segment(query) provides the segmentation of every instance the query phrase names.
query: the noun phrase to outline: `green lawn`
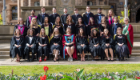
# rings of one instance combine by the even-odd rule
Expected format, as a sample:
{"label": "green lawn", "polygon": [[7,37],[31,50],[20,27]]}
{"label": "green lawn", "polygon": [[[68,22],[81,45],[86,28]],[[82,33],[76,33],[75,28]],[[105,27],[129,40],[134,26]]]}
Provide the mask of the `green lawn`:
{"label": "green lawn", "polygon": [[[77,69],[81,69],[85,68],[85,70],[84,71],[88,73],[97,73],[95,72],[101,73],[105,72],[105,70],[109,72],[122,72],[127,71],[125,72],[138,71],[136,70],[140,71],[140,64],[96,64],[98,65],[94,64],[91,64],[87,65],[48,65],[49,69],[48,73],[60,73],[58,72],[70,73],[76,70]],[[7,75],[11,73],[12,69],[14,70],[14,74],[15,74],[19,75],[24,73],[25,74],[29,74],[30,72],[32,76],[34,73],[37,74],[44,73],[43,68],[45,66],[41,65],[35,65],[33,66],[0,66],[0,72]]]}

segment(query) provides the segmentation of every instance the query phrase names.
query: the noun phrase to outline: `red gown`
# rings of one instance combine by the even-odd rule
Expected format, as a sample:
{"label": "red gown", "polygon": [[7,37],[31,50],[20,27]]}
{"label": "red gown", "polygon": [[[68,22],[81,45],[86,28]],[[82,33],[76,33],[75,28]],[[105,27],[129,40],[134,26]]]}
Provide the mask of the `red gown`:
{"label": "red gown", "polygon": [[73,43],[74,41],[74,45],[75,49],[73,55],[73,59],[77,59],[76,48],[75,37],[72,33],[71,35],[63,35],[62,44],[63,42],[63,57],[65,60],[65,55],[68,54],[66,48],[65,50],[66,45],[64,44],[68,41],[66,41],[66,36],[71,36],[72,38]]}

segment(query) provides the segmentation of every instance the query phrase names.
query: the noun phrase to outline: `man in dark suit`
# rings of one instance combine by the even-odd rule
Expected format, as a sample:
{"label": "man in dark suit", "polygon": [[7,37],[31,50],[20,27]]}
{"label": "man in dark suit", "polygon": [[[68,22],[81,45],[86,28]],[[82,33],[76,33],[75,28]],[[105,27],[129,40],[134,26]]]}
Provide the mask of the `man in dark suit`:
{"label": "man in dark suit", "polygon": [[63,10],[64,14],[62,15],[61,16],[61,20],[62,24],[65,24],[66,22],[67,16],[70,14],[67,13],[67,9],[65,7]]}
{"label": "man in dark suit", "polygon": [[44,22],[44,18],[47,17],[49,18],[49,16],[46,12],[45,14],[45,7],[43,7],[41,8],[41,12],[42,13],[38,14],[37,21],[39,25],[42,25]]}
{"label": "man in dark suit", "polygon": [[60,15],[56,13],[56,8],[52,8],[52,12],[54,13],[51,14],[49,20],[50,18],[49,22],[50,21],[51,24],[55,24],[56,17],[60,17]]}
{"label": "man in dark suit", "polygon": [[72,20],[73,20],[76,25],[78,21],[78,18],[82,18],[83,17],[79,14],[78,13],[78,9],[76,8],[75,7],[74,12],[76,14],[72,15]]}
{"label": "man in dark suit", "polygon": [[90,7],[88,6],[86,7],[86,11],[83,15],[83,18],[85,26],[87,27],[89,22],[89,18],[92,17],[93,17],[94,21],[95,19],[94,15],[91,11],[90,13]]}
{"label": "man in dark suit", "polygon": [[96,22],[99,24],[100,24],[103,16],[104,16],[106,15],[102,14],[102,9],[100,8],[97,9],[98,14],[95,15]]}

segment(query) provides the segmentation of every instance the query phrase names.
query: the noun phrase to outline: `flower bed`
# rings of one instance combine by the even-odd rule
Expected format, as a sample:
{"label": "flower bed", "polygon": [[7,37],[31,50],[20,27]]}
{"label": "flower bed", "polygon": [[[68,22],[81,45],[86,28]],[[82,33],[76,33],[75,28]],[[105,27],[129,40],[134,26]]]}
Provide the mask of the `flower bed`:
{"label": "flower bed", "polygon": [[98,73],[94,74],[90,73],[88,74],[83,72],[84,70],[85,69],[79,70],[81,69],[78,69],[72,73],[61,73],[63,72],[51,74],[47,74],[47,71],[50,69],[46,66],[44,66],[44,69],[43,67],[45,74],[35,74],[32,76],[28,75],[24,75],[24,74],[21,76],[14,75],[14,73],[12,69],[12,73],[8,75],[3,75],[5,74],[0,73],[0,80],[136,80],[140,79],[139,75],[140,77],[140,75],[139,71],[133,71],[130,73],[125,72],[121,73],[116,72],[110,73],[105,71],[104,73],[100,74]]}

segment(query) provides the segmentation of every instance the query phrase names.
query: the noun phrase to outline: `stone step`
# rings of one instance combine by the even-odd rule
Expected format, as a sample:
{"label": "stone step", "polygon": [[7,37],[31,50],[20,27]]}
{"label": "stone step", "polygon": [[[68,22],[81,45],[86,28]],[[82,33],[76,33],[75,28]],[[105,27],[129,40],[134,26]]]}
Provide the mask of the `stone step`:
{"label": "stone step", "polygon": [[9,59],[11,57],[8,55],[0,55],[0,59]]}

